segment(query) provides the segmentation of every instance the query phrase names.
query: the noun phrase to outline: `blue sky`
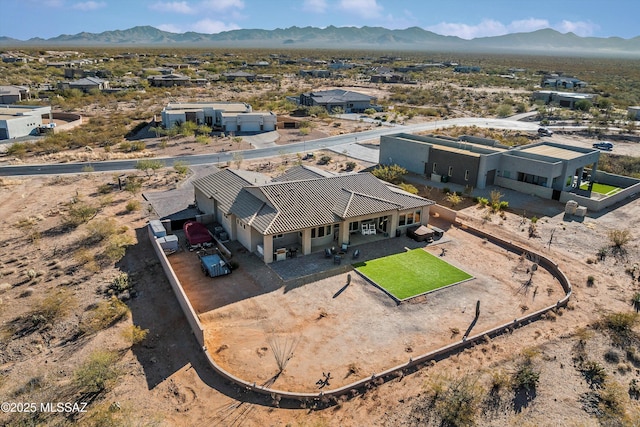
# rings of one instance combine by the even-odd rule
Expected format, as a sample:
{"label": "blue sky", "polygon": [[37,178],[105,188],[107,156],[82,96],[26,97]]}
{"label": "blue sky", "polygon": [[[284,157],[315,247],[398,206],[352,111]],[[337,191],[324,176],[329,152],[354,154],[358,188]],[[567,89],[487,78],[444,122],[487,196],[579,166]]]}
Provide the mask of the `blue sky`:
{"label": "blue sky", "polygon": [[33,37],[51,38],[61,34],[74,34],[84,31],[96,33],[109,30],[125,29],[140,25],[150,25],[163,30],[180,33],[188,31],[211,33],[243,28],[273,29],[294,26],[379,26],[394,29],[416,26],[444,35],[454,35],[467,39],[552,28],[564,33],[570,31],[582,36],[631,38],[640,35],[636,20],[640,14],[640,1],[633,0],[358,0],[88,0],[0,0],[0,36],[7,36],[23,40]]}

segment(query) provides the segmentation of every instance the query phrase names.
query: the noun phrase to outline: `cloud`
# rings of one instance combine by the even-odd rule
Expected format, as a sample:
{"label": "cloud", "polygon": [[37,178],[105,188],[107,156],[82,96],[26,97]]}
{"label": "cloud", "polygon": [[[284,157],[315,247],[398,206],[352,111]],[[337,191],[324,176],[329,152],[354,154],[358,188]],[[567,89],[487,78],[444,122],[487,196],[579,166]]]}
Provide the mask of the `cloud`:
{"label": "cloud", "polygon": [[241,28],[239,26],[233,23],[229,23],[208,19],[204,19],[197,22],[192,25],[191,30],[202,33],[213,34],[219,33],[225,31],[235,30]]}
{"label": "cloud", "polygon": [[[200,3],[200,7],[222,12],[232,9],[244,9],[244,0],[205,0]],[[267,6],[263,5],[261,1],[260,6]]]}
{"label": "cloud", "polygon": [[150,9],[161,12],[165,12],[187,14],[195,14],[197,11],[193,8],[185,1],[176,1],[174,2],[157,2],[149,6]]}
{"label": "cloud", "polygon": [[64,4],[64,0],[44,0],[41,4],[47,7],[62,7]]}
{"label": "cloud", "polygon": [[576,21],[571,21],[563,20],[558,24],[554,25],[554,28],[563,33],[572,32],[579,36],[585,37],[593,35],[595,31],[599,29],[599,26],[590,22]]}
{"label": "cloud", "polygon": [[529,18],[529,19],[513,21],[507,26],[508,32],[529,32],[538,30],[546,28],[550,28],[549,21],[543,19]]}
{"label": "cloud", "polygon": [[220,21],[208,19],[204,19],[184,27],[174,24],[165,24],[157,25],[157,28],[163,31],[180,34],[190,31],[199,32],[197,33],[214,34],[226,31],[240,29],[240,27],[233,23],[228,23]]}
{"label": "cloud", "polygon": [[107,6],[106,2],[86,1],[87,2],[83,2],[75,3],[72,7],[72,8],[83,11],[90,11],[95,10],[106,7]]}
{"label": "cloud", "polygon": [[328,7],[326,0],[304,0],[302,10],[313,13],[325,13]]}
{"label": "cloud", "polygon": [[503,24],[495,20],[486,19],[476,25],[472,25],[461,23],[450,23],[444,22],[425,28],[428,30],[441,35],[452,36],[456,36],[465,39],[471,39],[479,37],[502,35],[507,33],[507,27]]}
{"label": "cloud", "polygon": [[382,6],[378,5],[376,0],[340,0],[338,8],[350,13],[356,14],[362,18],[367,18],[367,19],[380,17],[383,9]]}

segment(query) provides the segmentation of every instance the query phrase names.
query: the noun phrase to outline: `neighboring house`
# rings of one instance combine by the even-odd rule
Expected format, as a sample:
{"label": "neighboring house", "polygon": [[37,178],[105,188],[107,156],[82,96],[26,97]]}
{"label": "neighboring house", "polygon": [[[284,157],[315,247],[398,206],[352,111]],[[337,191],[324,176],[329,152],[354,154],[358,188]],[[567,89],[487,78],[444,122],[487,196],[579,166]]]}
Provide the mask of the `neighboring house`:
{"label": "neighboring house", "polygon": [[76,89],[80,90],[84,92],[88,92],[92,90],[99,90],[101,91],[110,88],[109,81],[96,77],[86,77],[81,79],[67,83],[70,89]]}
{"label": "neighboring house", "polygon": [[272,181],[264,175],[247,171],[224,169],[194,181],[195,200],[199,209],[205,214],[212,214],[217,222],[221,224],[232,240],[236,240],[249,250],[256,253],[267,263],[275,261],[280,248],[296,246],[303,255],[311,254],[333,244],[338,248],[343,243],[349,243],[354,234],[360,235],[362,230],[372,230],[372,233],[362,233],[363,242],[383,237],[392,238],[399,234],[395,230],[402,230],[413,224],[427,224],[429,217],[429,208],[435,202],[405,192],[393,185],[383,182],[369,173],[345,174],[333,174],[304,166],[297,166]]}
{"label": "neighboring house", "polygon": [[161,75],[154,75],[147,77],[149,84],[154,87],[163,87],[186,86],[191,83],[191,78],[187,76],[173,73],[169,74]]}
{"label": "neighboring house", "polygon": [[547,75],[542,78],[541,87],[550,87],[558,89],[585,88],[588,84],[585,82],[573,77],[568,77],[553,75]]}
{"label": "neighboring house", "polygon": [[597,95],[591,94],[568,92],[544,91],[535,91],[531,97],[535,100],[542,100],[546,105],[553,103],[566,108],[575,109],[575,103],[582,100],[586,100],[592,103],[595,103],[597,99]]}
{"label": "neighboring house", "polygon": [[9,86],[0,86],[0,104],[14,104],[26,100],[30,99],[30,91],[28,87],[15,85],[11,85]]}
{"label": "neighboring house", "polygon": [[300,95],[298,104],[304,106],[320,106],[325,108],[328,112],[332,112],[337,107],[341,109],[346,113],[357,112],[364,112],[366,109],[374,107],[378,98],[356,92],[339,89],[332,89],[332,90],[304,93]]}
{"label": "neighboring house", "polygon": [[480,189],[493,184],[546,198],[559,200],[561,192],[576,191],[580,184],[585,168],[592,171],[590,175],[594,178],[600,153],[597,149],[583,148],[548,142],[541,142],[513,148],[504,146],[493,140],[468,136],[463,136],[458,139],[429,136],[423,136],[400,133],[381,137],[379,164],[397,164],[414,173],[419,174],[438,182],[448,182]]}
{"label": "neighboring house", "polygon": [[299,71],[299,75],[303,77],[323,78],[327,78],[331,77],[331,73],[332,74],[330,70],[322,69],[310,69],[308,70],[302,69]]}
{"label": "neighboring house", "polygon": [[12,139],[30,135],[36,135],[38,131],[43,125],[43,116],[48,118],[51,114],[51,106],[2,105],[0,106],[0,140]]}
{"label": "neighboring house", "polygon": [[478,66],[467,66],[459,65],[454,67],[454,72],[463,73],[474,73],[482,71],[480,70],[482,69]]}
{"label": "neighboring house", "polygon": [[628,108],[628,113],[629,117],[633,120],[640,120],[640,106],[631,106],[629,107]]}
{"label": "neighboring house", "polygon": [[170,103],[162,110],[162,122],[164,128],[169,129],[177,123],[183,123],[189,121],[197,124],[210,126],[215,130],[220,130],[224,132],[256,132],[277,130],[277,116],[270,112],[253,112],[251,106],[245,103],[221,102],[202,102],[200,103]]}
{"label": "neighboring house", "polygon": [[255,80],[256,76],[255,74],[242,71],[235,71],[237,72],[222,73],[223,76],[227,81],[232,82],[236,80],[237,79],[244,79],[249,82],[253,82]]}
{"label": "neighboring house", "polygon": [[370,81],[373,83],[403,83],[407,80],[405,75],[402,74],[389,72],[390,73],[383,73],[372,75]]}

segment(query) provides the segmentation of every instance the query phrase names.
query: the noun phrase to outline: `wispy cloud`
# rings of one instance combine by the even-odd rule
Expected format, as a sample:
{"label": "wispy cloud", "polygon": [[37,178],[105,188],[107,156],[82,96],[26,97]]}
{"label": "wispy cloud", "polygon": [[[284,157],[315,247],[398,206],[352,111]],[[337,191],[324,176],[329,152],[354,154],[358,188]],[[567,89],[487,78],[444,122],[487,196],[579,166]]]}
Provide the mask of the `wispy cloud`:
{"label": "wispy cloud", "polygon": [[325,13],[328,7],[326,0],[304,0],[302,8],[305,11],[313,13]]}
{"label": "wispy cloud", "polygon": [[546,28],[550,28],[550,24],[548,20],[543,19],[529,18],[529,19],[513,21],[507,27],[507,31],[511,33],[514,32],[529,32],[538,30]]}
{"label": "wispy cloud", "polygon": [[198,12],[185,1],[176,1],[174,2],[157,2],[149,6],[149,9],[161,12],[175,13],[186,14],[194,14]]}
{"label": "wispy cloud", "polygon": [[106,2],[87,1],[85,2],[81,2],[75,3],[71,8],[79,10],[84,11],[90,11],[95,10],[106,7],[107,6]]}
{"label": "wispy cloud", "polygon": [[[200,7],[213,10],[223,12],[234,9],[243,9],[245,5],[243,0],[205,0],[200,3]],[[260,6],[266,6],[266,4],[264,5],[261,2]]]}
{"label": "wispy cloud", "polygon": [[558,24],[553,27],[561,32],[572,32],[579,36],[583,37],[592,35],[599,29],[598,25],[590,22],[578,21],[571,21],[563,20]]}
{"label": "wispy cloud", "polygon": [[240,29],[240,27],[234,23],[230,23],[209,19],[204,19],[187,26],[182,26],[174,24],[165,24],[157,25],[157,28],[163,31],[180,34],[191,31],[208,34],[216,34],[225,31]]}
{"label": "wispy cloud", "polygon": [[373,18],[377,18],[381,16],[383,9],[383,7],[378,4],[376,0],[339,0],[338,8],[350,13],[357,15],[362,18],[370,19]]}
{"label": "wispy cloud", "polygon": [[506,34],[507,30],[506,26],[498,21],[487,19],[476,25],[471,25],[463,23],[456,23],[442,22],[432,26],[426,27],[426,29],[433,32],[441,35],[456,36],[465,39],[471,39],[481,37],[492,36]]}

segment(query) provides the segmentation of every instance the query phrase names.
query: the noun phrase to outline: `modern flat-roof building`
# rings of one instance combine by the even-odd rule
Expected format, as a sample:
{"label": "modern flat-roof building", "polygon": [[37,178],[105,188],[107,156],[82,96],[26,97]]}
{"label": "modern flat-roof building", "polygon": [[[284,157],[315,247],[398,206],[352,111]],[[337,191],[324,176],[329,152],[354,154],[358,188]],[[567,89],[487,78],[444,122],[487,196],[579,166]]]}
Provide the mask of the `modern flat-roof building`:
{"label": "modern flat-roof building", "polygon": [[43,126],[43,116],[48,117],[51,113],[51,106],[2,105],[0,106],[0,140],[12,139],[30,135],[36,135],[39,128]]}
{"label": "modern flat-roof building", "polygon": [[566,92],[560,92],[554,91],[542,90],[540,91],[535,91],[532,96],[534,100],[539,100],[543,101],[547,104],[555,103],[562,107],[573,109],[575,108],[575,103],[582,100],[586,100],[593,103],[597,100],[597,95],[593,94]]}
{"label": "modern flat-roof building", "polygon": [[12,85],[7,86],[0,86],[0,104],[14,104],[21,101],[28,100],[30,97],[30,91],[28,87],[24,86]]}
{"label": "modern flat-roof building", "polygon": [[379,164],[398,164],[411,172],[423,175],[436,182],[450,182],[475,188],[482,189],[491,185],[497,185],[546,198],[559,200],[561,192],[574,191],[579,187],[585,167],[591,170],[590,181],[594,179],[600,152],[595,149],[575,147],[546,141],[518,147],[507,147],[493,140],[467,136],[463,136],[458,139],[453,138],[415,135],[401,133],[381,137]]}
{"label": "modern flat-roof building", "polygon": [[337,108],[341,109],[346,113],[353,113],[362,112],[367,109],[375,106],[378,98],[356,92],[339,89],[333,89],[331,90],[305,93],[301,94],[298,100],[298,104],[304,106],[321,106],[331,113]]}
{"label": "modern flat-roof building", "polygon": [[164,127],[168,129],[172,127],[177,123],[183,123],[189,121],[201,125],[206,125],[224,132],[250,132],[273,131],[277,126],[277,116],[271,112],[253,112],[251,107],[248,103],[226,102],[204,102],[200,103],[170,103],[162,110],[162,122]]}

